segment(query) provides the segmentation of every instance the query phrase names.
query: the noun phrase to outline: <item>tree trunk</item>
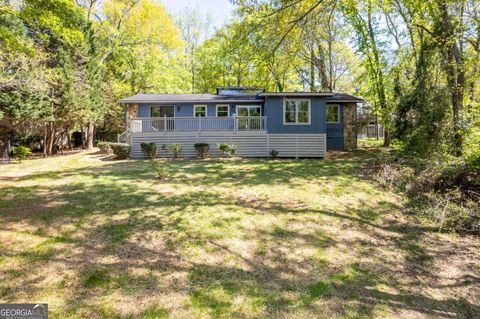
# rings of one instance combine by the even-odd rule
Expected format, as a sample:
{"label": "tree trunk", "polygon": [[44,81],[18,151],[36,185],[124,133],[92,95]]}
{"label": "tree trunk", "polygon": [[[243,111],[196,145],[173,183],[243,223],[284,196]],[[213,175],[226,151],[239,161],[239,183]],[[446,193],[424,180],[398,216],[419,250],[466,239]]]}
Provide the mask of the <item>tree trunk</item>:
{"label": "tree trunk", "polygon": [[48,140],[48,124],[45,124],[44,129],[43,146],[43,156],[46,157],[47,157],[48,153],[47,154],[48,143],[47,138]]}
{"label": "tree trunk", "polygon": [[85,135],[84,126],[82,125],[80,126],[81,138],[81,146],[84,150],[85,146]]}
{"label": "tree trunk", "polygon": [[455,37],[455,32],[452,21],[452,17],[449,15],[447,6],[444,2],[441,6],[442,10],[442,26],[446,44],[446,65],[447,75],[451,97],[454,140],[454,152],[457,157],[462,155],[463,138],[461,130],[461,121],[460,116],[463,109],[463,101],[465,85],[465,72],[461,47],[458,46]]}
{"label": "tree trunk", "polygon": [[386,98],[384,79],[383,74],[378,48],[377,48],[375,35],[372,23],[371,2],[369,0],[368,7],[368,22],[368,32],[373,53],[374,65],[374,69],[376,81],[376,88],[380,106],[382,113],[383,122],[384,126],[384,146],[390,146],[390,137],[388,133],[389,121],[388,106]]}
{"label": "tree trunk", "polygon": [[317,66],[320,80],[321,84],[321,89],[324,93],[325,92],[329,91],[329,87],[330,87],[327,74],[326,68],[326,64],[325,53],[321,45],[321,44],[318,46],[319,56],[317,60]]}
{"label": "tree trunk", "polygon": [[67,147],[70,151],[72,148],[71,138],[70,134],[71,136],[70,132],[70,128],[67,128],[66,131],[67,143]]}
{"label": "tree trunk", "polygon": [[332,92],[335,90],[334,85],[334,73],[333,58],[332,47],[333,37],[330,23],[329,21],[328,34],[329,34],[328,41],[328,49],[329,69],[329,84],[328,82],[329,91]]}
{"label": "tree trunk", "polygon": [[309,81],[310,91],[313,92],[315,91],[315,73],[314,60],[314,56],[313,49],[311,49],[310,55],[310,77]]}
{"label": "tree trunk", "polygon": [[89,122],[87,126],[86,147],[88,149],[93,149],[94,145],[94,127],[95,127],[94,123],[90,122]]}
{"label": "tree trunk", "polygon": [[47,129],[47,133],[46,137],[47,141],[47,146],[46,153],[47,155],[51,155],[52,154],[55,137],[55,128],[53,120],[48,123]]}

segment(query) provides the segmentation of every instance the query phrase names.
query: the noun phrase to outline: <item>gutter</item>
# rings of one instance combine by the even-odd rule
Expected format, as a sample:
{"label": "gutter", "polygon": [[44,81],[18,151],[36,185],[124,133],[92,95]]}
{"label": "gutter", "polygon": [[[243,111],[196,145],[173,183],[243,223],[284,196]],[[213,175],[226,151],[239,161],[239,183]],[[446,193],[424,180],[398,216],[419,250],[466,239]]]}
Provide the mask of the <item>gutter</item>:
{"label": "gutter", "polygon": [[249,100],[208,100],[204,101],[198,100],[129,100],[121,99],[123,100],[118,100],[119,103],[157,103],[161,104],[172,103],[260,103],[265,101],[263,99]]}

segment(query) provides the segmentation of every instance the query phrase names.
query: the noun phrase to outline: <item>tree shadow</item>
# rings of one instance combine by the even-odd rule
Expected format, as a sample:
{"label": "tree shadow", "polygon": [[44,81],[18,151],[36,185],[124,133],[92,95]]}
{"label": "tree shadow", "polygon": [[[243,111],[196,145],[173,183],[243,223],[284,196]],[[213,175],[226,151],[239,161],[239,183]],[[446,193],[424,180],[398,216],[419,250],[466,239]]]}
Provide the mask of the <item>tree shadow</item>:
{"label": "tree shadow", "polygon": [[[19,259],[14,268],[0,268],[0,276],[5,279],[1,289],[2,299],[10,302],[17,301],[18,295],[40,295],[48,285],[59,291],[64,283],[52,283],[52,276],[44,271],[54,271],[54,278],[65,276],[69,286],[65,291],[61,310],[74,316],[128,316],[113,309],[99,307],[98,296],[118,295],[135,300],[156,296],[162,299],[162,293],[187,296],[192,307],[211,317],[284,317],[307,313],[331,316],[376,317],[384,306],[395,315],[407,310],[422,315],[443,318],[473,318],[480,313],[479,305],[462,297],[438,299],[422,291],[425,287],[442,288],[449,286],[435,284],[439,280],[431,261],[458,255],[454,248],[425,249],[423,241],[434,229],[402,221],[384,220],[389,211],[400,211],[402,206],[392,203],[375,203],[361,202],[355,206],[334,210],[291,205],[266,199],[255,201],[214,191],[193,189],[180,194],[158,192],[140,185],[154,180],[146,161],[126,161],[95,167],[37,173],[20,179],[32,181],[46,179],[59,180],[76,177],[76,181],[54,186],[36,184],[25,186],[14,185],[0,188],[5,195],[0,201],[0,221],[3,231],[11,232],[26,229],[24,236],[38,240],[21,248],[2,244],[2,259]],[[239,160],[232,169],[220,160],[204,161],[168,161],[173,171],[172,184],[237,187],[286,183],[294,187],[306,180],[316,180],[319,176],[336,177],[355,175],[361,165],[356,159],[352,163],[284,160],[274,164],[265,160]],[[278,217],[289,216],[268,228],[241,224],[244,214],[252,218],[268,215],[274,220]],[[459,277],[450,285],[468,287],[478,284],[478,274]],[[342,253],[343,246],[354,256],[340,264],[333,255]],[[252,244],[243,250],[232,244],[231,230],[242,245]],[[340,232],[332,232],[326,223],[345,225]],[[168,310],[155,307],[149,310],[168,316]],[[289,219],[293,224],[306,223],[302,229],[291,226]],[[88,304],[96,304],[89,312],[83,313]],[[362,232],[363,237],[346,236]],[[397,252],[393,259],[388,252]],[[240,210],[242,218],[234,214]]]}

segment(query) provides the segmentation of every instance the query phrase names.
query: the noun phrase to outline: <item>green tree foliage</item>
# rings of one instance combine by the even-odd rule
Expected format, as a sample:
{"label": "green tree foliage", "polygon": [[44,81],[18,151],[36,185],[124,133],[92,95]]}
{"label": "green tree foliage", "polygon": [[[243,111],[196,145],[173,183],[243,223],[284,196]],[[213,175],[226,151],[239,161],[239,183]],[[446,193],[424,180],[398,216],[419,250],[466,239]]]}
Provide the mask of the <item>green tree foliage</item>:
{"label": "green tree foliage", "polygon": [[236,0],[237,9],[232,21],[210,33],[210,21],[195,9],[189,8],[174,17],[170,16],[162,4],[154,0],[28,0],[19,2],[2,2],[0,14],[0,117],[21,134],[42,134],[46,156],[58,147],[69,146],[70,132],[82,130],[85,147],[93,146],[94,130],[99,131],[103,139],[110,138],[123,130],[124,108],[117,102],[119,98],[138,93],[214,93],[216,86],[256,86],[271,91],[343,91],[363,96],[368,102],[362,109],[367,110],[385,126],[387,132],[386,145],[393,138],[400,142],[406,151],[423,156],[441,153],[474,157],[479,151],[480,135],[479,122],[480,22],[478,0],[429,0],[425,1],[403,0],[300,0],[296,1],[250,0]]}
{"label": "green tree foliage", "polygon": [[178,38],[178,31],[162,5],[152,0],[131,1],[115,0],[98,1],[94,0],[75,2],[71,0],[28,0],[15,4],[6,1],[0,8],[0,108],[0,118],[5,118],[20,134],[39,133],[43,135],[45,155],[51,154],[59,147],[70,147],[70,133],[74,130],[82,130],[86,147],[93,147],[95,126],[104,131],[115,133],[122,129],[122,109],[117,102],[120,97],[144,91],[181,92],[185,90],[185,83],[170,80],[181,66],[175,57],[181,42]]}
{"label": "green tree foliage", "polygon": [[[251,33],[273,42],[262,49],[261,54],[272,57],[277,61],[281,61],[277,55],[280,48],[292,42],[296,52],[294,60],[292,53],[288,55],[303,83],[308,82],[312,90],[339,90],[333,83],[332,70],[342,70],[342,62],[348,61],[348,71],[343,76],[346,82],[355,83],[352,87],[344,86],[349,92],[363,95],[371,105],[364,109],[371,109],[386,128],[385,144],[389,144],[392,136],[401,142],[406,151],[424,156],[440,153],[447,153],[459,156],[463,153],[475,153],[472,149],[479,149],[479,105],[480,25],[478,0],[455,1],[451,0],[434,1],[394,0],[383,1],[373,0],[354,1],[350,0],[332,1],[307,0],[293,1],[264,1],[238,0],[238,13],[244,25],[253,24]],[[354,59],[335,59],[336,50],[347,52],[349,48],[356,50]],[[273,26],[274,31],[263,33]],[[250,39],[256,36],[248,36],[244,39]],[[274,74],[270,68],[267,73]]]}

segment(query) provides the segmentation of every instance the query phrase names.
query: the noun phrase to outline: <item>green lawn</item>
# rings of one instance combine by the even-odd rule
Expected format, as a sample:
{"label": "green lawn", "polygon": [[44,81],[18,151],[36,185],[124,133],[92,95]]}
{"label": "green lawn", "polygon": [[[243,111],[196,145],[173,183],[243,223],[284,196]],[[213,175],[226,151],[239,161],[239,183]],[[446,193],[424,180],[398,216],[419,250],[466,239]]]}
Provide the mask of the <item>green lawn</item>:
{"label": "green lawn", "polygon": [[366,168],[377,150],[375,143],[354,153],[334,153],[326,160],[278,160],[248,159],[170,160],[171,176],[164,184],[157,181],[148,161],[136,160],[112,161],[100,154],[89,152],[0,166],[0,303],[48,302],[51,318],[420,318],[480,318],[480,243],[478,238],[439,233],[427,226],[417,224],[409,218],[401,196],[376,187]]}

